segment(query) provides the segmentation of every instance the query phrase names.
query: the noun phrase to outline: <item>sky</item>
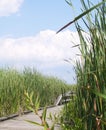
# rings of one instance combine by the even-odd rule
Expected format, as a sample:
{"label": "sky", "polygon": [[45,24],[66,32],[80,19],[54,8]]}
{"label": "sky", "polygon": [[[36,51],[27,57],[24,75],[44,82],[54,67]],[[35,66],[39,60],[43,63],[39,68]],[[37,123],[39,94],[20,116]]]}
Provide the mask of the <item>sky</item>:
{"label": "sky", "polygon": [[[65,81],[66,82],[71,84],[76,83],[75,76],[74,68],[76,59],[78,59],[77,55],[79,52],[78,48],[73,48],[74,45],[79,43],[79,40],[78,35],[75,29],[74,25],[57,34],[56,33],[59,29],[67,23],[74,18],[75,13],[71,8],[65,1],[66,0],[41,0],[43,1],[37,0],[0,0],[0,67],[2,68],[9,67],[21,70],[25,68],[26,67],[35,68],[35,69],[43,74],[47,75],[54,76]],[[74,5],[79,7],[76,11],[79,15],[80,7],[80,5],[79,0],[74,0]],[[69,63],[65,61],[71,59]]]}

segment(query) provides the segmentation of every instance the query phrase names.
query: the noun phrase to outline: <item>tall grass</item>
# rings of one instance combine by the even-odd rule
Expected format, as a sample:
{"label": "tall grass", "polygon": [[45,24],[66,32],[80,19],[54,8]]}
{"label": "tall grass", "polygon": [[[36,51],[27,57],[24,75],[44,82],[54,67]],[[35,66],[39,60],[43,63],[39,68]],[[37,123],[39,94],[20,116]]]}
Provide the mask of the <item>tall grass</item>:
{"label": "tall grass", "polygon": [[[78,113],[77,114],[78,117],[82,118],[83,124],[83,129],[92,130],[92,129],[99,130],[105,130],[106,128],[106,97],[105,99],[106,91],[106,16],[106,9],[105,11],[106,7],[104,3],[103,5],[97,8],[96,8],[95,12],[89,13],[86,16],[83,20],[88,30],[88,32],[87,32],[90,37],[91,38],[86,38],[83,34],[84,30],[78,23],[77,21],[76,25],[77,31],[79,35],[81,44],[80,49],[82,60],[82,62],[81,63],[77,62],[76,70],[77,80],[78,87],[77,92],[78,99],[77,106]],[[88,6],[87,3],[86,4],[84,0],[81,0],[83,7],[84,10],[87,10],[92,5],[90,1],[88,0]]]}
{"label": "tall grass", "polygon": [[61,89],[65,89],[67,90],[71,87],[61,80],[58,79],[54,77],[45,76],[41,74],[35,70],[29,69],[25,69],[21,72],[15,70],[9,69],[0,69],[0,117],[3,116],[4,116],[19,112],[24,112],[22,111],[26,110],[25,97],[25,91],[29,93],[29,94],[33,92],[34,97],[33,100],[36,100],[36,97],[39,95],[41,102],[41,106],[50,105],[52,105],[57,97],[61,92]]}
{"label": "tall grass", "polygon": [[[68,26],[73,22],[75,22],[75,25],[80,39],[80,43],[79,47],[81,54],[81,62],[77,61],[76,64],[75,70],[77,78],[77,88],[76,92],[77,98],[75,101],[75,104],[73,104],[75,108],[75,112],[71,111],[75,114],[73,120],[77,119],[76,118],[81,120],[82,124],[81,126],[81,130],[106,130],[106,5],[105,0],[100,1],[103,2],[101,6],[99,5],[98,7],[93,5],[93,1],[91,2],[90,0],[84,1],[86,0],[80,0],[81,3],[83,8],[82,11],[86,13],[83,13],[77,17],[71,22],[62,28],[63,29]],[[82,19],[84,26],[85,24],[86,29],[81,26],[80,25],[78,21],[76,20],[81,19]],[[88,11],[94,6],[95,10],[91,12],[92,11]],[[85,14],[85,17],[81,17],[84,16]]]}

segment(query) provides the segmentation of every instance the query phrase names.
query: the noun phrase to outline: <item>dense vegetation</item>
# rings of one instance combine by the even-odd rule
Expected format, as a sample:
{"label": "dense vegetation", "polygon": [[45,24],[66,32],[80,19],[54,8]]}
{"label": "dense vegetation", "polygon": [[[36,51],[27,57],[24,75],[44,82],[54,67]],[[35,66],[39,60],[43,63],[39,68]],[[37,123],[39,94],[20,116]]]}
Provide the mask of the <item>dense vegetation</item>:
{"label": "dense vegetation", "polygon": [[62,89],[68,90],[70,87],[70,85],[68,85],[64,82],[63,81],[53,77],[45,76],[41,74],[35,70],[29,69],[25,69],[21,72],[11,69],[1,69],[0,72],[0,117],[3,116],[4,116],[19,112],[19,113],[24,111],[25,110],[26,110],[25,96],[25,92],[28,92],[30,95],[33,91],[33,100],[36,100],[36,97],[39,96],[40,98],[40,102],[41,106],[50,105],[54,104],[54,102],[57,97],[61,92],[61,88]]}
{"label": "dense vegetation", "polygon": [[[94,11],[87,13],[88,9],[89,9],[93,6],[93,0],[90,2],[89,0],[85,1],[86,0],[80,0],[82,4],[83,10],[82,8],[83,13],[85,11],[86,16],[82,18],[83,15],[79,15],[81,16],[83,23],[83,27],[80,25],[78,21],[75,21],[75,25],[80,39],[80,45],[78,45],[81,53],[81,62],[77,61],[76,64],[75,70],[77,78],[77,82],[76,97],[74,100],[74,103],[72,102],[65,107],[64,112],[64,114],[61,120],[62,120],[62,125],[65,130],[106,130],[106,5],[105,0],[100,1],[103,2],[100,6],[96,7]],[[79,18],[78,16],[75,20]],[[82,28],[85,27],[87,28]]]}
{"label": "dense vegetation", "polygon": [[[64,130],[106,130],[106,4],[106,0],[103,0],[96,6],[93,5],[93,1],[87,0],[80,0],[82,5],[82,9],[83,13],[77,17],[71,22],[66,26],[61,29],[63,29],[69,25],[74,22],[80,39],[80,45],[75,45],[80,48],[81,56],[81,61],[76,62],[75,70],[77,78],[76,96],[71,100],[71,102],[65,105],[61,118],[61,125]],[[26,111],[25,98],[24,94],[26,90],[29,93],[33,92],[34,93],[34,101],[39,94],[39,98],[40,96],[42,106],[47,105],[53,104],[53,103],[56,98],[61,92],[62,89],[69,89],[70,86],[59,80],[55,78],[47,77],[43,76],[37,72],[29,69],[25,69],[22,73],[18,72],[15,70],[1,70],[0,73],[0,115],[3,116],[11,113],[15,113],[21,109]],[[83,23],[83,26],[80,25],[78,19],[82,19]],[[69,5],[73,4],[67,1]]]}

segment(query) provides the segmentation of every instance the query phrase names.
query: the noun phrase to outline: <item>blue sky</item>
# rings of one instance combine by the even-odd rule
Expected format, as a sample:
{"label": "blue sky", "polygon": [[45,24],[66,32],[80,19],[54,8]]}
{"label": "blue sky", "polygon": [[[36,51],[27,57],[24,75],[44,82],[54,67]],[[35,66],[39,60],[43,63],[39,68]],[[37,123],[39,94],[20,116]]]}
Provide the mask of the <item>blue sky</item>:
{"label": "blue sky", "polygon": [[[2,29],[2,30],[0,33],[1,36],[5,35],[10,34],[15,37],[20,37],[25,36],[34,35],[37,33],[39,33],[39,31],[49,29],[53,30],[57,30],[66,23],[71,20],[73,15],[71,9],[67,3],[66,4],[65,0],[52,0],[54,1],[46,0],[42,1],[36,0],[20,0],[18,1],[23,1],[20,5],[17,12],[15,13],[14,11],[12,14],[12,12],[8,14],[9,16],[4,17],[4,16],[0,18],[0,22]],[[6,1],[10,1],[8,0],[3,0]],[[17,0],[13,0],[11,1],[15,1]],[[4,27],[5,25],[5,29]]]}
{"label": "blue sky", "polygon": [[[77,59],[76,54],[79,53],[77,48],[74,49],[70,47],[73,47],[73,42],[78,45],[79,41],[78,36],[75,30],[74,26],[72,26],[66,29],[60,33],[56,35],[56,31],[62,27],[65,24],[74,18],[73,11],[65,1],[66,0],[41,0],[43,1],[37,0],[0,0],[0,55],[0,66],[3,67],[12,67],[17,69],[21,69],[25,67],[29,67],[33,68],[33,67],[42,73],[49,75],[52,75],[62,79],[69,83],[75,83],[75,74],[73,70],[74,62]],[[77,4],[77,8],[76,10],[78,14],[80,11],[80,5],[79,0],[73,0],[75,6],[75,8]],[[73,60],[69,63],[65,62],[64,59],[68,59],[70,58]]]}

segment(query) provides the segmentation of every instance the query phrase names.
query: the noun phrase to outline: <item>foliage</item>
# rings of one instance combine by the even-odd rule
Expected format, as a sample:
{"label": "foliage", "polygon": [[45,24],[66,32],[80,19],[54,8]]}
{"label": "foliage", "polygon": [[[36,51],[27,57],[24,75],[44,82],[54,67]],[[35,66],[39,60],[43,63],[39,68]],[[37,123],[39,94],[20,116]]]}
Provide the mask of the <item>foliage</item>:
{"label": "foliage", "polygon": [[[26,90],[29,94],[33,92],[34,93],[33,100],[35,100],[37,96],[38,95],[39,95],[41,104],[40,107],[42,106],[49,105],[53,105],[55,100],[60,93],[62,88],[67,89],[65,90],[71,89],[71,85],[68,85],[64,82],[58,79],[53,77],[45,76],[36,71],[37,70],[27,68],[20,72],[12,69],[0,69],[0,116],[5,116],[16,113],[23,113],[24,110],[26,110],[25,99],[24,93]],[[37,91],[37,95],[36,93]]]}
{"label": "foliage", "polygon": [[54,115],[54,118],[52,114],[50,114],[50,117],[49,117],[53,123],[52,126],[49,126],[49,125],[47,121],[47,107],[44,107],[42,114],[39,114],[38,110],[39,110],[40,103],[40,99],[38,95],[35,101],[33,101],[33,98],[34,94],[32,93],[29,95],[26,91],[25,94],[26,100],[27,108],[35,113],[35,116],[36,114],[39,118],[41,122],[41,123],[36,122],[29,120],[25,120],[28,122],[34,125],[42,126],[44,129],[45,130],[54,130],[55,126],[55,124],[58,120],[58,117]]}
{"label": "foliage", "polygon": [[[73,105],[75,109],[75,112],[73,112],[74,117],[74,121],[77,117],[77,119],[81,119],[82,123],[82,127],[81,130],[105,130],[106,128],[106,0],[102,0],[99,4],[95,5],[89,0],[85,1],[86,0],[80,0],[82,5],[82,9],[83,13],[76,17],[73,21],[69,23],[59,30],[60,31],[62,30],[73,23],[75,23],[76,28],[80,39],[80,45],[75,45],[80,48],[81,55],[80,53],[81,61],[77,61],[76,64],[75,70],[77,78],[77,89],[76,91],[77,99]],[[83,26],[81,26],[79,22],[77,21],[81,18],[83,22]],[[66,112],[67,115],[72,112]],[[68,2],[72,7],[72,3]],[[82,27],[85,25],[86,29]],[[68,116],[71,117],[72,115]]]}
{"label": "foliage", "polygon": [[[106,128],[106,81],[106,18],[105,20],[106,12],[104,11],[105,7],[105,4],[104,4],[98,8],[96,8],[96,11],[92,13],[87,14],[85,19],[83,19],[84,22],[88,30],[88,32],[87,32],[90,37],[90,38],[85,37],[83,33],[84,32],[85,33],[84,29],[77,23],[76,22],[76,26],[80,39],[80,44],[81,42],[80,49],[82,61],[80,63],[78,62],[77,61],[76,66],[77,81],[78,87],[77,92],[78,100],[76,106],[78,109],[77,116],[83,118],[83,129],[91,130],[94,129],[101,130],[105,130]],[[88,7],[87,6],[83,0],[82,0],[82,4],[85,10],[90,7],[90,1],[88,1]],[[92,17],[93,15],[93,19]]]}
{"label": "foliage", "polygon": [[61,115],[60,120],[62,129],[65,130],[82,130],[82,119],[76,116],[75,115],[76,112],[75,107],[76,97],[73,98],[75,99],[73,99],[67,104],[65,104],[65,105],[61,113],[60,112]]}

